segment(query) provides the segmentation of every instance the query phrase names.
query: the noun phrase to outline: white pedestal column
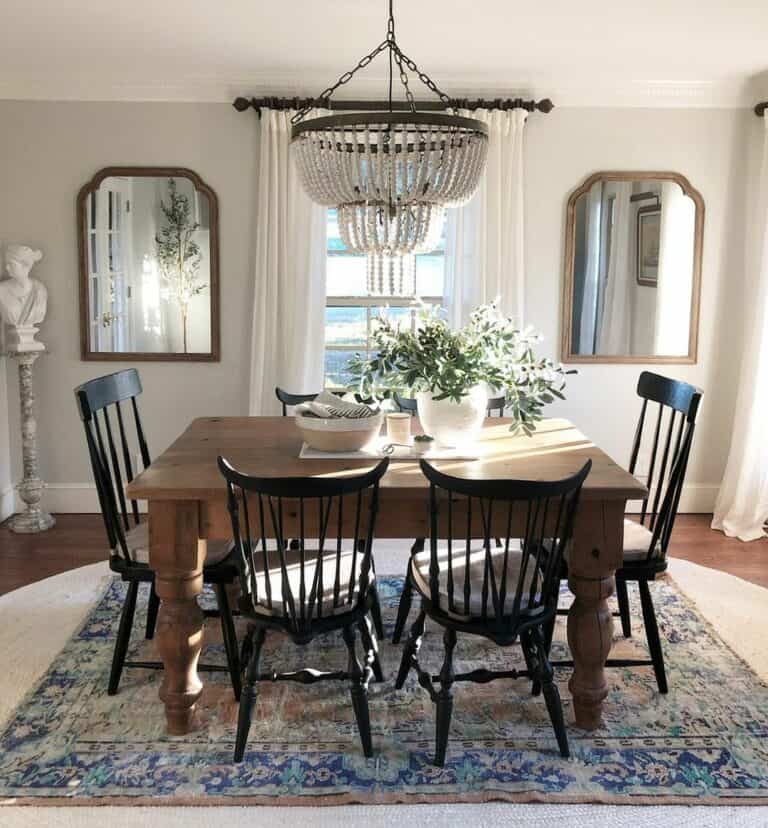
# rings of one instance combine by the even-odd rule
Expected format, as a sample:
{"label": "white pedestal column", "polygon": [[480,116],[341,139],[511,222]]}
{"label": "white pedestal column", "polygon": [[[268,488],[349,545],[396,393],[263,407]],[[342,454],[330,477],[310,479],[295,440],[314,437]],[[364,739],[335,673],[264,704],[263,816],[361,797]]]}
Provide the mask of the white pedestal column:
{"label": "white pedestal column", "polygon": [[40,502],[45,485],[39,475],[39,470],[36,435],[37,427],[34,408],[35,402],[33,387],[33,366],[42,351],[28,351],[26,352],[11,352],[7,355],[18,362],[23,462],[23,478],[17,487],[20,497],[26,506],[25,511],[16,514],[10,518],[7,524],[12,531],[19,533],[32,533],[44,531],[55,525],[55,518],[41,509]]}

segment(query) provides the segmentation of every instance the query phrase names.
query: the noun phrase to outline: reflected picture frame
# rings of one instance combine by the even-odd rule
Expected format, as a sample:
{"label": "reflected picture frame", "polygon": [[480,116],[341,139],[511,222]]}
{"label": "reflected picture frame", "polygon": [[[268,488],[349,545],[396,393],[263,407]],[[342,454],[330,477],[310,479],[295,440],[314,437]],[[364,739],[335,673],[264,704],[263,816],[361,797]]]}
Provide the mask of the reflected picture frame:
{"label": "reflected picture frame", "polygon": [[656,288],[658,284],[658,273],[661,221],[661,208],[657,205],[651,205],[638,208],[636,222],[636,280],[638,285]]}
{"label": "reflected picture frame", "polygon": [[[139,361],[156,362],[219,362],[221,358],[220,342],[219,215],[218,199],[214,190],[193,170],[183,167],[121,166],[108,166],[97,171],[78,193],[76,203],[76,215],[78,246],[79,274],[80,349],[82,361],[126,362],[130,363]],[[201,352],[98,351],[91,348],[90,327],[90,298],[87,221],[89,196],[99,188],[105,179],[122,177],[180,179],[186,179],[191,182],[195,190],[208,199],[209,259],[209,278],[207,289],[210,299],[210,350]]]}

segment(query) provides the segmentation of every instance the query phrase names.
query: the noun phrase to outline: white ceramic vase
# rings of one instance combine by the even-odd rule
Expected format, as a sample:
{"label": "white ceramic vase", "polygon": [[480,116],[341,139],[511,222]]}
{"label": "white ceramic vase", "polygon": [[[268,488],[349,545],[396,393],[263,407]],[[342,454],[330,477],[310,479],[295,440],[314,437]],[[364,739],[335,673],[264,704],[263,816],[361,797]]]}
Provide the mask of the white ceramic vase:
{"label": "white ceramic vase", "polygon": [[487,411],[488,393],[485,385],[479,385],[472,388],[458,403],[450,399],[434,400],[432,392],[417,392],[416,397],[420,422],[425,433],[433,437],[440,446],[455,447],[473,442],[479,436]]}

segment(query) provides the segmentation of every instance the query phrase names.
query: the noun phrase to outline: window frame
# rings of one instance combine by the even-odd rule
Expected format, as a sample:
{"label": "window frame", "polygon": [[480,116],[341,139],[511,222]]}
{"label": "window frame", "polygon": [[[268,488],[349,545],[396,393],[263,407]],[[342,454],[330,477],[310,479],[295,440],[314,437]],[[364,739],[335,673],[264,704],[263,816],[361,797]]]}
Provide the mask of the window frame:
{"label": "window frame", "polygon": [[[442,304],[443,297],[431,296],[417,297],[379,296],[367,296],[363,297],[355,296],[327,296],[325,309],[341,307],[365,308],[366,312],[365,342],[353,345],[337,344],[325,342],[324,351],[324,364],[327,351],[338,351],[352,354],[359,353],[370,359],[372,322],[377,318],[373,313],[374,309],[385,308],[411,308],[411,331],[415,331],[417,314],[420,302],[426,304]],[[324,387],[329,390],[346,390],[346,387],[334,383],[328,384],[324,376]]]}
{"label": "window frame", "polygon": [[[324,344],[324,364],[328,352],[344,352],[351,355],[357,353],[369,358],[371,354],[371,338],[373,321],[378,317],[373,310],[389,308],[411,308],[410,329],[415,332],[417,325],[417,313],[421,304],[444,305],[444,295],[421,295],[417,294],[404,296],[394,295],[329,295],[326,290],[325,305],[326,310],[338,308],[359,308],[365,310],[365,322],[364,341],[353,344],[336,344],[326,340]],[[360,259],[365,263],[365,256],[339,248],[329,249],[326,242],[326,261],[337,258],[352,259]],[[435,250],[416,255],[416,288],[419,284],[418,269],[418,259],[419,255],[430,256],[440,255],[443,260],[443,290],[445,282],[445,247],[441,244]],[[340,386],[334,383],[329,383],[324,366],[324,388],[339,390]],[[328,326],[326,321],[324,328],[326,332]],[[329,214],[335,208],[329,208]]]}

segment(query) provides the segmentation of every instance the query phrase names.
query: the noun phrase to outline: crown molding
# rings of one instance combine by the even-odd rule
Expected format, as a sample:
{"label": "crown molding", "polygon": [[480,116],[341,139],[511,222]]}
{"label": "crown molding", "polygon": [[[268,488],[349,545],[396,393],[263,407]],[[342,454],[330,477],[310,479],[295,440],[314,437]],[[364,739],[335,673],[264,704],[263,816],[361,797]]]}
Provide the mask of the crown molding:
{"label": "crown molding", "polygon": [[[465,74],[460,77],[440,76],[439,85],[455,97],[550,97],[558,107],[655,108],[751,108],[761,96],[765,97],[765,84],[739,78],[712,80],[620,80],[606,82],[592,78],[572,78],[565,82],[557,78],[492,82],[486,76],[473,78]],[[182,77],[172,81],[147,79],[127,81],[105,77],[67,77],[63,74],[32,77],[0,77],[0,99],[33,101],[229,103],[237,96],[279,96],[283,97],[317,95],[324,83],[307,83],[307,77],[326,77],[319,71],[304,73],[272,73],[251,80],[226,77]],[[337,93],[339,97],[357,98],[384,95],[386,77],[367,76]]]}

